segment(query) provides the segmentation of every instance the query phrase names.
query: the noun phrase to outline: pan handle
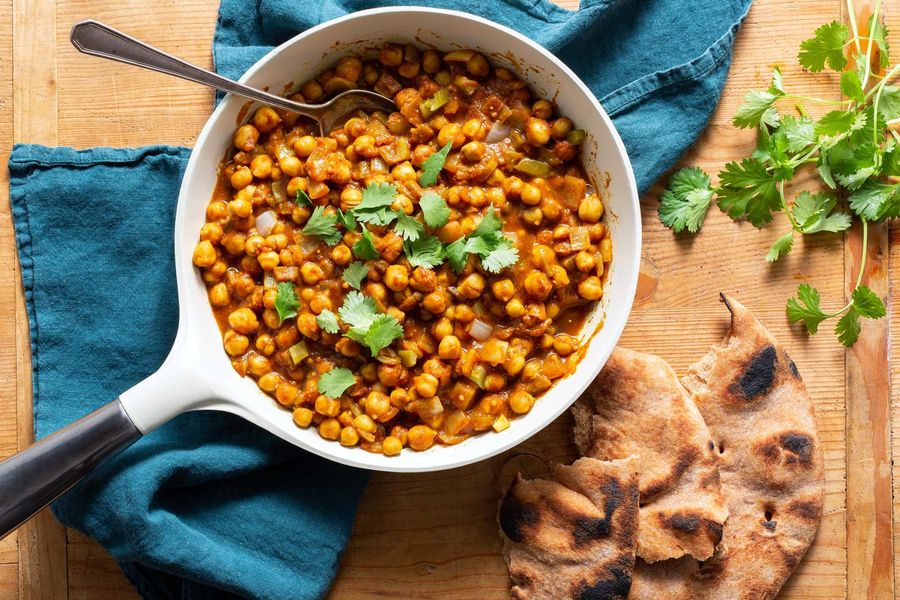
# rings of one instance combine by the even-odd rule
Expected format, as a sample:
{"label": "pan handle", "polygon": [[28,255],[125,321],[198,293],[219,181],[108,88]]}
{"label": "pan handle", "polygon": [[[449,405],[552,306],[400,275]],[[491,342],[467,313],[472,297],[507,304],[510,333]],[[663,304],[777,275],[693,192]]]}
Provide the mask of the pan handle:
{"label": "pan handle", "polygon": [[139,439],[142,434],[117,399],[0,463],[0,540],[37,512],[62,494],[92,470],[113,457]]}

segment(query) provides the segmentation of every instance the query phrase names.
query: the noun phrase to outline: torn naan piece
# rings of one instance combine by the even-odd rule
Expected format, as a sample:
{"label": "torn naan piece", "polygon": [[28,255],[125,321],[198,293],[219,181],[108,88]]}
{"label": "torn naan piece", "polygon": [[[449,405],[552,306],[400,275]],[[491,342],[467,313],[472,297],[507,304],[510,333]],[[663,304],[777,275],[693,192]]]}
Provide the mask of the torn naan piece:
{"label": "torn naan piece", "polygon": [[647,562],[690,556],[700,560],[709,558],[721,540],[727,513],[721,492],[717,465],[718,459],[707,428],[693,401],[668,363],[659,357],[617,347],[597,378],[571,409],[575,422],[574,434],[576,443],[582,455],[604,460],[612,460],[634,455],[640,459],[640,512],[637,555]]}
{"label": "torn naan piece", "polygon": [[510,595],[517,600],[624,600],[628,596],[635,557],[635,537],[638,515],[638,462],[636,458],[606,462],[583,457],[570,466],[553,465],[551,469],[552,480],[526,480],[519,474],[503,495],[499,508],[498,519],[504,543],[503,552],[513,584]]}
{"label": "torn naan piece", "polygon": [[637,561],[631,597],[638,600],[680,599],[770,599],[776,596],[811,544],[821,520],[824,494],[823,456],[812,403],[796,366],[770,333],[743,305],[723,295],[722,299],[732,314],[731,333],[688,371],[682,382],[693,396],[719,451],[722,490],[729,510],[723,541],[713,558],[701,563],[685,559],[648,564]]}

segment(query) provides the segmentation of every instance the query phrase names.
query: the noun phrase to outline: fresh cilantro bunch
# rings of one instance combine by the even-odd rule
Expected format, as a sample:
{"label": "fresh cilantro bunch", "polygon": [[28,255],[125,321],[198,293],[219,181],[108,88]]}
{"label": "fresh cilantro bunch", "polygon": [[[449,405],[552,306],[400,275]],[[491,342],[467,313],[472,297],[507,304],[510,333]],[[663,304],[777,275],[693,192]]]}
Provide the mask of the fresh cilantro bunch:
{"label": "fresh cilantro bunch", "polygon": [[[900,88],[888,84],[900,71],[900,65],[888,70],[887,31],[880,21],[880,0],[869,23],[869,37],[861,37],[855,20],[850,27],[837,21],[818,27],[813,37],[803,42],[797,59],[804,69],[815,74],[828,68],[840,74],[840,87],[846,100],[838,101],[801,96],[787,91],[780,69],[775,68],[768,90],[749,92],[732,120],[736,127],[757,129],[757,148],[748,158],[727,163],[714,186],[709,175],[695,166],[673,173],[657,212],[662,223],[676,232],[698,233],[713,202],[734,220],[745,219],[759,229],[772,221],[774,212],[784,211],[791,227],[774,242],[765,258],[772,263],[792,250],[795,236],[844,231],[851,226],[854,215],[860,219],[863,229],[863,247],[867,247],[869,222],[900,216],[900,184],[892,178],[900,176],[900,137],[892,127],[900,124]],[[788,300],[786,312],[790,323],[803,322],[809,334],[815,334],[821,321],[839,317],[834,331],[843,345],[853,346],[861,330],[860,317],[875,319],[885,316],[884,304],[877,295],[861,283],[867,254],[863,252],[858,278],[850,301],[837,311],[822,311],[819,291],[807,284],[800,284],[797,297]],[[789,186],[797,174],[803,169],[816,169],[821,180],[831,191],[821,193],[802,191],[792,194]],[[816,121],[805,109],[804,103],[819,103],[834,107]],[[836,210],[840,199],[847,199],[851,213]],[[781,114],[786,104],[795,106],[796,114]],[[849,15],[855,15],[852,0],[848,0]]]}

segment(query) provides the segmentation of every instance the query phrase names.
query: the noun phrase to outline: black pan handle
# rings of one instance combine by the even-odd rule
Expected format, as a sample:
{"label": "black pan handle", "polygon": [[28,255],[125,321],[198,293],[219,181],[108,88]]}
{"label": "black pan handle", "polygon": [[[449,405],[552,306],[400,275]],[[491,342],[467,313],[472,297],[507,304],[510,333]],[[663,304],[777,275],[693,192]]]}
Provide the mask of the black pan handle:
{"label": "black pan handle", "polygon": [[0,463],[0,539],[6,536],[41,509],[58,497],[96,467],[113,457],[139,439],[142,435],[117,399]]}

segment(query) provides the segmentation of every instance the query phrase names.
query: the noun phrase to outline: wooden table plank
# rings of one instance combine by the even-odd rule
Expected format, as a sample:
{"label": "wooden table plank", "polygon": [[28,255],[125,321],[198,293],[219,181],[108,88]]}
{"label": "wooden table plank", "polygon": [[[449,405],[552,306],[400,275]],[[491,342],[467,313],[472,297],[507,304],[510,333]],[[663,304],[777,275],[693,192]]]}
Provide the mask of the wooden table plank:
{"label": "wooden table plank", "polygon": [[[793,294],[798,280],[814,281],[826,299],[837,301],[845,296],[844,263],[851,264],[852,244],[845,250],[840,236],[819,236],[803,241],[788,258],[771,267],[761,260],[767,247],[787,226],[783,219],[761,232],[712,210],[703,233],[692,240],[673,236],[658,223],[654,213],[661,188],[657,186],[642,202],[645,235],[644,268],[656,281],[637,305],[622,343],[664,355],[680,372],[725,332],[728,316],[715,297],[719,290],[730,291],[756,311],[788,348],[806,378],[815,403],[826,459],[825,517],[814,546],[781,595],[787,598],[848,598],[848,578],[856,586],[867,578],[866,556],[848,551],[848,467],[859,455],[847,452],[846,437],[859,414],[848,411],[847,396],[859,380],[846,376],[847,355],[828,333],[810,338],[784,321],[784,299]],[[202,87],[77,54],[67,42],[70,23],[88,17],[103,20],[202,65],[210,65],[210,45],[217,3],[213,0],[164,1],[164,8],[132,0],[106,4],[95,0],[12,0],[15,4],[15,130],[3,130],[4,105],[0,99],[0,153],[7,152],[12,140],[87,147],[97,145],[129,146],[158,143],[191,144],[207,116],[213,96]],[[509,586],[494,520],[499,481],[505,481],[518,464],[537,474],[542,467],[540,462],[507,456],[446,473],[409,476],[376,474],[363,502],[355,532],[331,597],[362,598],[404,593],[420,598],[504,598]],[[737,43],[734,63],[722,103],[700,141],[682,161],[716,171],[728,160],[745,155],[754,146],[753,132],[734,129],[729,122],[745,91],[767,86],[771,64],[780,63],[794,92],[835,98],[839,94],[836,77],[801,75],[795,59],[799,42],[825,21],[841,18],[843,0],[757,0]],[[21,531],[20,565],[2,564],[16,557],[8,542],[0,544],[0,599],[9,586],[3,582],[18,580],[18,598],[134,598],[134,593],[106,553],[94,542],[73,531],[68,534],[45,515],[46,523]],[[29,440],[31,423],[26,330],[22,309],[4,313],[0,302],[0,324],[19,322],[19,376],[14,378],[16,359],[4,355],[3,335],[16,336],[13,324],[0,331],[0,404],[4,376],[18,382],[18,442]],[[574,457],[567,416],[516,450],[538,453],[547,460],[567,461]],[[0,243],[13,244],[6,201],[0,197]],[[6,427],[16,428],[16,420],[0,410],[0,452]],[[874,519],[882,525],[877,540],[884,540],[884,503]],[[883,590],[883,568],[876,583],[862,592]],[[889,26],[898,13],[897,0],[890,0]],[[0,195],[6,192],[6,172],[0,172]],[[797,190],[808,188],[815,177],[798,181]],[[864,535],[856,536],[856,549],[865,547]],[[4,81],[4,63],[0,60],[0,86]],[[890,498],[881,487],[879,503]],[[578,0],[564,0],[561,4],[574,7]],[[893,412],[900,425],[900,405]],[[0,53],[5,35],[0,27]]]}

